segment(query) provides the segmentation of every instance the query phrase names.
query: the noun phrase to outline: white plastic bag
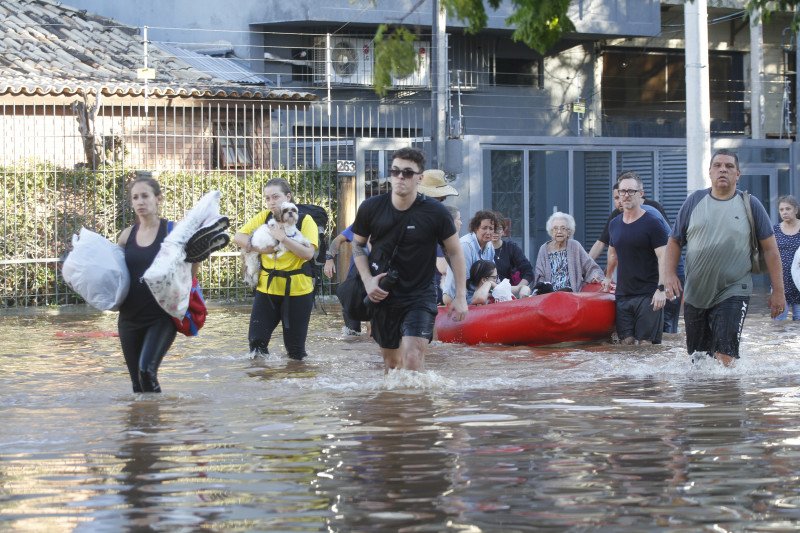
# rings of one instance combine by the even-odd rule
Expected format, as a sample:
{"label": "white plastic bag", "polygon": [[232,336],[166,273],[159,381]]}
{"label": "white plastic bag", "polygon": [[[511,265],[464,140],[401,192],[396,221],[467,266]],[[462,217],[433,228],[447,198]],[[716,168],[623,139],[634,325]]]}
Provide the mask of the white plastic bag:
{"label": "white plastic bag", "polygon": [[211,191],[203,196],[184,217],[181,221],[177,222],[162,243],[159,251],[151,265],[144,274],[143,277],[156,301],[169,315],[180,319],[184,317],[188,307],[192,283],[191,264],[185,262],[185,245],[198,229],[216,221],[220,217],[219,204],[221,193],[217,191]]}
{"label": "white plastic bag", "polygon": [[497,303],[498,302],[509,301],[513,299],[511,287],[509,279],[504,279],[499,283],[498,283],[492,291],[492,295]]}
{"label": "white plastic bag", "polygon": [[184,261],[185,253],[183,245],[165,241],[162,244],[156,259],[144,274],[144,279],[156,301],[169,315],[178,318],[183,318],[188,308],[192,283],[191,264]]}
{"label": "white plastic bag", "polygon": [[68,285],[93,307],[100,310],[117,310],[128,294],[130,280],[123,249],[100,235],[83,227],[78,235],[73,235],[72,241],[73,249],[67,257],[62,267],[62,276]]}

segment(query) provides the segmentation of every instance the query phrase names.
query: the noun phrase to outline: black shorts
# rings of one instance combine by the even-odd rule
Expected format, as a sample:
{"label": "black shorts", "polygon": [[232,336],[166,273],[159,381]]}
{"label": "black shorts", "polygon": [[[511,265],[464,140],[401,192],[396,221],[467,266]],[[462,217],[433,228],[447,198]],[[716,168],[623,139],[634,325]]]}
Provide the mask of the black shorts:
{"label": "black shorts", "polygon": [[425,338],[430,342],[433,337],[434,325],[437,312],[432,311],[429,306],[423,304],[404,307],[378,306],[371,321],[371,335],[382,349],[396,349],[400,347],[402,337],[416,337]]}
{"label": "black shorts", "polygon": [[749,304],[749,296],[733,296],[708,309],[696,308],[684,302],[684,317],[686,332],[687,351],[690,355],[696,352],[705,352],[712,356],[716,353],[722,353],[735,358],[739,358],[739,347],[743,325]]}
{"label": "black shorts", "polygon": [[652,295],[641,295],[639,296],[621,296],[616,298],[616,324],[617,334],[620,340],[632,337],[638,341],[648,341],[654,344],[662,343],[663,323],[663,309],[654,312],[652,305]]}

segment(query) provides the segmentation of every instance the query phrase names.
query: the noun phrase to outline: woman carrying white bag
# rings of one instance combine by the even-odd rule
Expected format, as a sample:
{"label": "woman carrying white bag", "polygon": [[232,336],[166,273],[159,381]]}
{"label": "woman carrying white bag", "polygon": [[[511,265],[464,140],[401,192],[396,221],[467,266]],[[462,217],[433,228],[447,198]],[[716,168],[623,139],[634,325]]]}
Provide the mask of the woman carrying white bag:
{"label": "woman carrying white bag", "polygon": [[[176,327],[172,318],[157,302],[144,278],[146,272],[158,254],[167,235],[169,222],[159,216],[159,208],[163,198],[159,183],[154,178],[137,178],[132,184],[130,190],[131,203],[136,215],[136,223],[120,233],[118,243],[125,253],[125,260],[130,276],[130,288],[126,298],[120,307],[118,323],[119,336],[125,360],[135,392],[161,392],[157,374],[161,361],[176,337]],[[199,262],[215,249],[220,248],[228,243],[228,236],[222,232],[227,226],[228,220],[222,216],[213,227],[203,229],[190,240],[190,244],[200,242],[205,248],[200,251],[196,245],[186,260],[192,262],[192,277],[196,276]]]}

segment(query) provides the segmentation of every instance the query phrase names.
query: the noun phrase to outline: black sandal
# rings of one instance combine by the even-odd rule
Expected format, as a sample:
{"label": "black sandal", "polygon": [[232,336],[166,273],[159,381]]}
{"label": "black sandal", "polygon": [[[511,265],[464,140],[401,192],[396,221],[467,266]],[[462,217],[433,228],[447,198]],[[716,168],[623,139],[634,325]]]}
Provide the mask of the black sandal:
{"label": "black sandal", "polygon": [[224,232],[219,232],[215,234],[209,234],[201,238],[188,242],[185,248],[186,252],[185,261],[191,263],[201,262],[208,258],[210,254],[228,245],[230,241],[230,236]]}

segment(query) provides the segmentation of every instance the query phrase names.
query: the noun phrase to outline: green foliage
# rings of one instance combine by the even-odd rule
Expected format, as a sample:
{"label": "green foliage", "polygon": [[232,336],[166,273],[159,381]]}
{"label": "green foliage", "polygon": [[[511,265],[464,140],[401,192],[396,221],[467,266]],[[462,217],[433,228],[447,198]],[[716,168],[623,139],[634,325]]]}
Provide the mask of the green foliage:
{"label": "green foliage", "polygon": [[[516,41],[522,42],[542,54],[546,53],[561,37],[566,31],[574,31],[574,26],[567,16],[567,10],[570,4],[570,0],[512,0],[512,13],[506,20],[507,25],[516,27],[511,37]],[[467,31],[471,33],[476,33],[485,28],[488,18],[483,0],[441,0],[444,8],[458,19],[468,24]],[[486,4],[493,10],[497,10],[501,4],[501,0],[487,0]]]}
{"label": "green foliage", "polygon": [[[135,218],[127,194],[127,186],[135,175],[119,166],[105,166],[96,171],[61,169],[47,164],[32,163],[17,167],[0,167],[3,203],[0,209],[0,308],[80,303],[81,299],[66,286],[58,272],[60,258],[71,248],[71,236],[85,226],[115,242],[120,231],[132,224]],[[319,169],[275,170],[256,172],[164,172],[157,176],[164,196],[161,213],[166,219],[179,220],[203,194],[211,190],[222,191],[220,211],[231,219],[231,234],[262,208],[262,189],[265,181],[280,176],[289,181],[297,201],[323,206],[329,213],[328,236],[334,230],[337,206],[336,170],[327,166]],[[232,245],[221,251],[227,253],[203,263],[199,276],[207,298],[241,299],[252,293],[241,281],[241,263],[236,248]]]}
{"label": "green foliage", "polygon": [[[513,12],[506,20],[507,24],[516,27],[511,37],[516,41],[521,42],[543,54],[555,45],[565,32],[574,31],[575,27],[566,14],[571,0],[512,0]],[[390,28],[384,24],[379,27],[375,37],[374,91],[380,96],[384,96],[391,85],[391,73],[403,76],[415,71],[417,58],[412,44],[417,38],[413,33],[402,27]],[[501,0],[464,0],[441,0],[443,8],[451,15],[466,23],[468,33],[476,33],[484,29],[488,21],[486,6],[496,11],[501,4]]]}
{"label": "green foliage", "polygon": [[406,28],[400,27],[391,29],[385,23],[379,26],[374,39],[375,60],[374,67],[374,90],[379,96],[384,96],[391,85],[392,75],[404,77],[416,71],[418,59],[413,46],[416,36]]}
{"label": "green foliage", "polygon": [[757,21],[759,18],[768,21],[772,13],[779,12],[785,12],[792,15],[792,20],[791,27],[793,32],[797,33],[800,28],[800,13],[798,13],[797,8],[800,4],[800,0],[749,0],[745,3],[745,7],[750,17],[755,17]]}

